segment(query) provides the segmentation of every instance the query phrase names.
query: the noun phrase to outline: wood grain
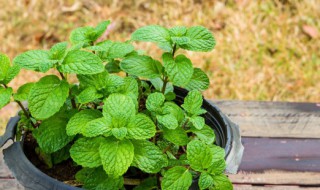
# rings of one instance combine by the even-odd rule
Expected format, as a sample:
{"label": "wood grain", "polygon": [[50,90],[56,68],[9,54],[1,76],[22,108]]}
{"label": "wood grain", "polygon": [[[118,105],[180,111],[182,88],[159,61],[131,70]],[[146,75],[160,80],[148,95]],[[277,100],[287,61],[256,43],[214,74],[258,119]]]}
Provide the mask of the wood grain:
{"label": "wood grain", "polygon": [[233,121],[240,126],[242,136],[263,137],[283,137],[306,138],[320,138],[320,104],[318,103],[271,102],[247,101],[212,101]]}

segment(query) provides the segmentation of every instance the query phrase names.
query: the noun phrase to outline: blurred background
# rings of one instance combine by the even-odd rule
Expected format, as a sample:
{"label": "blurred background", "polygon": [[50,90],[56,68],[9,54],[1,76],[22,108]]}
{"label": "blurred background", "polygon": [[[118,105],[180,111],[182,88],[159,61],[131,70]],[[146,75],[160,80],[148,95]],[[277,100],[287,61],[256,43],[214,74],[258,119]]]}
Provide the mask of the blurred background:
{"label": "blurred background", "polygon": [[[185,52],[195,65],[205,70],[209,76],[211,84],[209,89],[203,93],[206,98],[213,99],[257,100],[276,101],[320,102],[320,0],[220,0],[136,0],[131,1],[119,0],[15,0],[11,1],[0,0],[0,52],[7,54],[12,59],[18,54],[31,49],[49,49],[54,43],[68,40],[71,30],[77,27],[88,25],[95,25],[102,20],[111,20],[112,24],[109,27],[106,37],[111,40],[124,41],[130,39],[130,34],[138,28],[147,25],[153,24],[171,27],[178,25],[192,26],[197,25],[203,25],[213,32],[217,42],[215,49],[211,52],[207,53]],[[22,70],[17,78],[9,84],[16,90],[18,86],[31,81],[36,81],[42,76],[38,73]],[[0,126],[4,127],[9,117],[15,115],[18,108],[15,103],[11,103],[0,111]],[[161,51],[154,45],[150,43],[136,43],[136,48],[145,50],[157,59],[161,57]]]}

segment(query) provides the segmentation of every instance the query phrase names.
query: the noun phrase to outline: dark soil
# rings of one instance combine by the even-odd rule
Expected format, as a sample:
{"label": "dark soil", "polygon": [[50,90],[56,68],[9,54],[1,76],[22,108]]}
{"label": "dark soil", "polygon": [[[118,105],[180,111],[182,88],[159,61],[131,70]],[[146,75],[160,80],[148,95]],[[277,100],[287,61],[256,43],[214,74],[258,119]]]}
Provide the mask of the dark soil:
{"label": "dark soil", "polygon": [[76,167],[71,159],[67,160],[55,165],[51,168],[50,168],[39,159],[37,153],[36,155],[35,148],[38,146],[36,141],[30,133],[25,136],[24,145],[24,150],[25,154],[27,157],[33,164],[35,166],[43,172],[51,177],[56,179],[60,181],[70,183],[70,181],[76,180],[75,179],[75,174],[82,168],[78,166],[77,165]]}

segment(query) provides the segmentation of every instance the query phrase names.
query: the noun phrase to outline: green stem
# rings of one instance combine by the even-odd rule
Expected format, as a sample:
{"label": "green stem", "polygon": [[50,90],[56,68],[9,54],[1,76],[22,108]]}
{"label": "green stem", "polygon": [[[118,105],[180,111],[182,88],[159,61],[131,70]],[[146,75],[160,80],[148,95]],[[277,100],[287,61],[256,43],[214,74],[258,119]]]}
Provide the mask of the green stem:
{"label": "green stem", "polygon": [[[163,81],[163,86],[161,91],[164,95],[165,91],[168,81],[168,76],[164,76]],[[177,46],[175,45],[177,44],[174,44],[172,52],[172,55],[173,59],[176,51]]]}
{"label": "green stem", "polygon": [[[74,99],[75,98],[71,98],[71,103],[73,108],[76,109],[77,109],[76,103]],[[67,81],[67,80],[63,73],[59,71],[59,73],[62,79]],[[69,96],[71,97],[72,92],[70,88],[69,91]]]}
{"label": "green stem", "polygon": [[[21,102],[17,100],[14,100],[19,106],[22,110],[23,111],[25,116],[29,119],[30,119],[30,116],[28,112]],[[36,128],[35,124],[31,121],[30,120],[31,125],[35,128]],[[7,88],[9,87],[5,84],[2,85],[6,88]]]}

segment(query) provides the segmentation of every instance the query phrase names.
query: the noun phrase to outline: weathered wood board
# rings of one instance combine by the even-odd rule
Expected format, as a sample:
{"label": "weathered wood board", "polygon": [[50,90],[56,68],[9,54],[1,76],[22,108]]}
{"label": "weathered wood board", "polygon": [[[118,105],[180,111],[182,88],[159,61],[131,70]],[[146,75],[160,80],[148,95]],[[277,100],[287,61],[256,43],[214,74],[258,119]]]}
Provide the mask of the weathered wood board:
{"label": "weathered wood board", "polygon": [[306,138],[320,138],[320,103],[302,103],[280,102],[270,102],[248,101],[211,101],[215,104],[236,123],[240,126],[242,136],[263,137],[283,137]]}

